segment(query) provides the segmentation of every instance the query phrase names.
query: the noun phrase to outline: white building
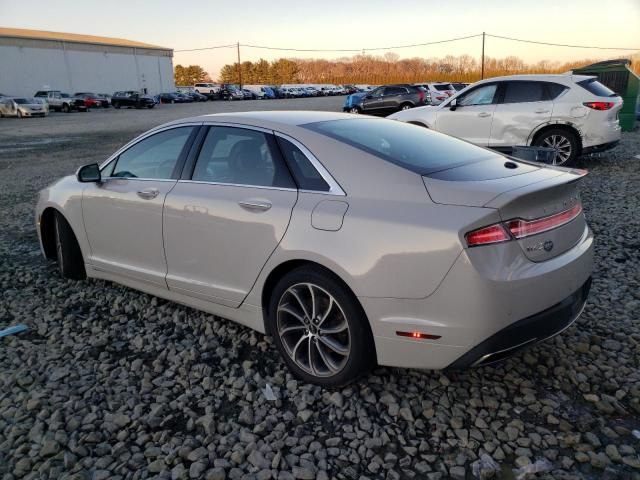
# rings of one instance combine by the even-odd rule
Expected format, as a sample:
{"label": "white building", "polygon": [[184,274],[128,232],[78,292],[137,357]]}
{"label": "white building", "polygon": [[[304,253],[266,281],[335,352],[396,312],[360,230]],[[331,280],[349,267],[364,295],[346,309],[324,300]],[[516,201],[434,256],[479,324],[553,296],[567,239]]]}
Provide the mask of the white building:
{"label": "white building", "polygon": [[121,90],[136,90],[142,93],[156,94],[174,89],[173,65],[173,49],[122,39],[75,34],[0,27],[0,94],[32,97],[38,90],[49,89],[72,93],[76,92],[111,93]]}

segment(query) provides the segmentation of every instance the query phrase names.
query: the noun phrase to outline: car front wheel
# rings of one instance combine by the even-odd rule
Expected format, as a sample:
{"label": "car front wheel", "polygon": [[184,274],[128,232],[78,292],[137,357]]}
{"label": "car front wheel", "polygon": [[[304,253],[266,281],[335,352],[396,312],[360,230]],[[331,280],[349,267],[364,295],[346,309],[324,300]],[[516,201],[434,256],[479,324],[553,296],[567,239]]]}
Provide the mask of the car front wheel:
{"label": "car front wheel", "polygon": [[349,109],[349,113],[356,114],[362,113],[360,107],[352,107]]}
{"label": "car front wheel", "polygon": [[373,340],[366,316],[352,293],[334,276],[318,269],[303,267],[286,274],[276,285],[269,305],[269,326],[277,347],[290,370],[303,381],[327,387],[339,387],[352,382],[365,373],[373,366],[375,358]]}
{"label": "car front wheel", "polygon": [[62,214],[57,212],[55,215],[55,231],[56,257],[59,271],[62,277],[79,280],[85,278],[86,274],[82,254],[76,238],[69,224]]}
{"label": "car front wheel", "polygon": [[561,129],[551,129],[538,136],[534,142],[535,146],[550,148],[555,149],[555,157],[553,161],[553,165],[570,165],[576,158],[578,154],[578,142],[576,136],[567,130]]}

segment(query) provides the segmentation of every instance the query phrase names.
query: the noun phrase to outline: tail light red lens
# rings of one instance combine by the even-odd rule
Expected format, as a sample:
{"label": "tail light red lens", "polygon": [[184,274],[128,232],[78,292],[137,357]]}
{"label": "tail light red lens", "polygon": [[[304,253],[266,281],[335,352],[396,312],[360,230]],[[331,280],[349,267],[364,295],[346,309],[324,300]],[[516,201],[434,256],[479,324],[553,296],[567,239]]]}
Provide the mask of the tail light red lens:
{"label": "tail light red lens", "polygon": [[614,105],[614,102],[603,102],[598,101],[594,102],[587,102],[583,103],[583,105],[592,109],[602,111],[611,109]]}
{"label": "tail light red lens", "polygon": [[568,223],[581,214],[583,208],[579,203],[570,209],[550,216],[530,221],[518,219],[507,222],[507,227],[514,238],[518,239],[545,232],[559,227]]}
{"label": "tail light red lens", "polygon": [[467,242],[470,247],[475,246],[491,244],[508,241],[512,238],[509,235],[502,224],[495,224],[467,233],[465,237]]}
{"label": "tail light red lens", "polygon": [[515,219],[502,223],[495,224],[472,231],[466,234],[465,238],[469,247],[492,244],[523,238],[545,232],[562,226],[570,222],[579,216],[582,212],[582,205],[579,203],[571,208],[562,212],[549,216],[533,220]]}

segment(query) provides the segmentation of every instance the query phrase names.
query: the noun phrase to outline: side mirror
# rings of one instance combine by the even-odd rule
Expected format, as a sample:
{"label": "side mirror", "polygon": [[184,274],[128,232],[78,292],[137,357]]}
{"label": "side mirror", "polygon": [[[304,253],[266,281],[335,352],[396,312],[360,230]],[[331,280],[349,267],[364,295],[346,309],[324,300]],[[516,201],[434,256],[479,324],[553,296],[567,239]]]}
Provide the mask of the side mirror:
{"label": "side mirror", "polygon": [[85,165],[79,168],[76,174],[77,180],[82,183],[101,183],[101,172],[97,163]]}
{"label": "side mirror", "polygon": [[455,111],[457,108],[457,99],[454,99],[449,103],[449,107],[451,111]]}

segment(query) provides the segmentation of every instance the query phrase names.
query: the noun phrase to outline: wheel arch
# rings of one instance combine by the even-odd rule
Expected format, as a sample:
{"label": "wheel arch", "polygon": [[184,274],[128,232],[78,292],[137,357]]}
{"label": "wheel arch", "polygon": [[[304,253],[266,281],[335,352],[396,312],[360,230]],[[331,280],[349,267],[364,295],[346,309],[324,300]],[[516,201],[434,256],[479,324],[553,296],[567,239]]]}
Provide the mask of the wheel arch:
{"label": "wheel arch", "polygon": [[62,214],[60,211],[53,207],[48,207],[43,210],[40,219],[40,233],[43,250],[46,258],[53,260],[57,257],[55,241],[55,217],[56,213]]}
{"label": "wheel arch", "polygon": [[347,282],[333,270],[315,261],[306,259],[291,259],[283,262],[272,269],[266,277],[262,285],[261,298],[261,306],[263,311],[264,331],[271,335],[268,319],[268,311],[271,295],[278,281],[288,273],[300,267],[310,267],[318,270],[332,277],[345,288],[348,293],[353,297],[356,307],[360,309],[361,313],[367,321],[368,330],[371,336],[371,344],[375,354],[375,344],[372,330],[370,322],[362,305],[354,291],[350,288]]}
{"label": "wheel arch", "polygon": [[578,126],[568,121],[555,121],[553,122],[549,122],[541,125],[532,131],[527,141],[527,145],[533,145],[538,137],[547,131],[557,129],[565,130],[575,135],[578,145],[578,156],[582,150],[582,132]]}

